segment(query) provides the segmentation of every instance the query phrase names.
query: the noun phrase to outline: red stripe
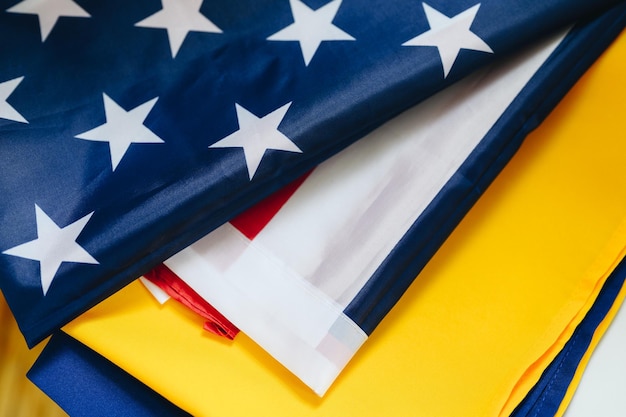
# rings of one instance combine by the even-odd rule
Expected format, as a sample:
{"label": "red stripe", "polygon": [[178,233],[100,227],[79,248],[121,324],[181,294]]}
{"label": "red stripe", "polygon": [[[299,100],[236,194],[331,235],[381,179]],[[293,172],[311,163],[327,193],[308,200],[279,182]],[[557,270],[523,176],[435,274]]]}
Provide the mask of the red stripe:
{"label": "red stripe", "polygon": [[143,275],[173,298],[201,316],[208,320],[204,325],[205,330],[232,340],[240,330],[229,321],[216,309],[207,302],[192,289],[173,272],[162,263],[147,274]]}
{"label": "red stripe", "polygon": [[254,239],[258,234],[270,221],[280,209],[295,192],[309,175],[309,172],[263,200],[230,221],[230,223],[249,239]]}

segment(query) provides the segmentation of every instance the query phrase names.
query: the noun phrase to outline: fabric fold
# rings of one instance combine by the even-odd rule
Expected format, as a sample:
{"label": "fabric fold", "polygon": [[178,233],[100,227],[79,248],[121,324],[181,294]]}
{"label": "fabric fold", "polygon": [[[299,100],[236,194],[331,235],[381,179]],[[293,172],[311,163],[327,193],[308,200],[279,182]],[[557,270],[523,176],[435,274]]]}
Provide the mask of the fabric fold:
{"label": "fabric fold", "polygon": [[77,416],[109,417],[118,416],[187,416],[191,415],[176,407],[160,395],[120,369],[104,358],[62,332],[58,332],[50,340],[28,374],[28,378],[58,404],[68,415]]}
{"label": "fabric fold", "polygon": [[483,0],[480,4],[402,1],[333,1],[314,9],[299,0],[250,0],[156,4],[148,0],[134,1],[132,7],[120,0],[91,4],[67,0],[68,10],[60,13],[53,8],[30,6],[30,2],[6,2],[0,14],[5,42],[4,65],[0,70],[2,97],[0,165],[9,173],[0,183],[3,198],[0,207],[0,285],[29,345],[34,345],[59,327],[216,228],[402,112],[489,63],[582,18],[593,16],[621,3],[614,0],[549,0],[534,8],[522,0]]}
{"label": "fabric fold", "polygon": [[317,393],[322,395],[386,313],[393,306],[433,253],[439,238],[443,238],[478,197],[523,140],[580,74],[581,70],[623,26],[626,15],[625,9],[560,34],[525,52],[462,81],[395,119],[312,172],[262,230],[251,240],[228,223],[166,261],[167,266]]}
{"label": "fabric fold", "polygon": [[[623,140],[614,132],[621,132],[621,112],[605,110],[620,108],[622,81],[606,74],[622,74],[624,36],[586,74],[540,128],[529,136],[518,152],[482,196],[339,377],[322,401],[315,396],[243,334],[229,346],[214,343],[215,339],[198,336],[197,321],[175,305],[160,307],[140,285],[131,285],[67,326],[66,330],[193,415],[251,415],[255,410],[278,406],[287,415],[347,414],[372,415],[400,414],[407,410],[425,415],[500,415],[528,369],[543,355],[546,368],[554,356],[544,356],[561,336],[564,344],[572,336],[576,324],[593,305],[594,297],[624,248],[624,236],[617,238],[626,210],[624,195],[614,191],[623,189]],[[207,404],[204,400],[208,383],[213,394],[222,399],[245,392],[248,400]],[[202,379],[208,372],[227,375],[218,383]],[[154,357],[170,357],[168,363],[154,368]],[[525,381],[529,390],[542,375],[537,374],[534,381]],[[176,332],[175,343],[167,330]],[[178,388],[184,380],[185,390]]]}
{"label": "fabric fold", "polygon": [[542,370],[542,374],[539,380],[525,396],[523,400],[516,405],[514,411],[508,415],[512,417],[531,416],[552,416],[561,415],[566,406],[568,401],[564,401],[566,395],[573,383],[574,378],[580,367],[581,362],[588,352],[592,351],[597,329],[602,325],[611,311],[619,308],[623,301],[624,295],[624,280],[626,276],[626,260],[622,259],[606,281],[594,303],[562,349],[550,364]]}

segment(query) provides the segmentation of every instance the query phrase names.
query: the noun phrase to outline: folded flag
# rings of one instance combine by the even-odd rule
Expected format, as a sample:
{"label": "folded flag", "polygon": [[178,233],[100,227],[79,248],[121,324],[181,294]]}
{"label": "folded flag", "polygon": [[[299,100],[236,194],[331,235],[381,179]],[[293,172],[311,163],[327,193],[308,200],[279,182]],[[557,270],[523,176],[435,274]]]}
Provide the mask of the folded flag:
{"label": "folded flag", "polygon": [[166,261],[166,265],[218,310],[318,393],[322,395],[382,318],[396,302],[452,228],[517,148],[527,132],[540,120],[580,73],[571,64],[584,62],[604,48],[604,41],[590,48],[588,42],[612,33],[608,39],[621,31],[626,15],[623,9],[589,25],[579,26],[563,39],[563,33],[508,62],[473,75],[393,120],[335,157],[317,167],[295,191],[263,229],[250,239],[230,224],[226,224]]}
{"label": "folded flag", "polygon": [[24,1],[0,1],[3,61],[0,71],[0,164],[7,173],[0,180],[0,286],[29,345],[37,343],[52,331],[263,198],[396,115],[486,63],[562,26],[618,3],[614,0],[546,0],[538,7],[522,0],[468,2],[364,1],[303,2],[299,0],[177,1],[142,0],[97,2],[88,0]]}
{"label": "folded flag", "polygon": [[[202,381],[202,391],[193,391],[207,373],[229,373],[210,389],[220,398],[229,397],[230,375],[242,391],[255,391],[256,399],[236,406],[243,416],[247,407],[263,407],[263,400],[285,393],[281,407],[295,415],[305,415],[311,402],[331,415],[346,415],[333,407],[355,403],[375,416],[394,408],[393,399],[403,398],[395,407],[405,406],[426,415],[508,415],[539,378],[543,368],[532,367],[539,362],[545,367],[558,353],[592,304],[603,282],[624,255],[624,228],[607,249],[607,244],[624,220],[626,201],[623,194],[614,192],[624,187],[622,155],[624,143],[618,137],[620,113],[605,110],[619,107],[621,78],[609,77],[599,70],[585,79],[540,136],[523,145],[522,151],[473,210],[415,282],[413,289],[383,333],[375,332],[362,355],[321,403],[311,399],[285,370],[267,360],[257,363],[265,355],[243,335],[227,350],[197,338],[197,328],[185,338],[186,320],[177,320],[169,306],[160,309],[141,301],[141,293],[134,287],[99,306],[65,330],[115,362],[194,415],[229,413],[219,403],[208,406],[200,401],[208,383]],[[614,49],[599,63],[603,69],[612,62],[619,77],[622,49]],[[156,367],[145,358],[147,349],[154,356],[171,358],[172,363]],[[575,52],[590,33],[584,31],[566,42]],[[393,339],[390,327],[412,311],[418,313],[409,317]],[[172,388],[174,375],[189,382],[184,392]],[[610,92],[599,99],[584,94],[586,89]],[[175,342],[160,336],[166,327],[176,332]],[[266,227],[274,227],[282,212],[291,205],[291,198]],[[321,166],[294,192],[293,199],[314,178]],[[119,343],[124,333],[133,336],[132,348]],[[569,118],[576,122],[569,130],[554,123]],[[601,20],[592,25],[606,33],[610,20]],[[155,336],[144,343],[138,333]],[[141,306],[126,307],[128,300],[136,300]],[[609,89],[597,80],[611,80]],[[254,358],[241,357],[242,350]],[[264,228],[252,242],[267,232]],[[441,399],[455,397],[454,403]],[[178,370],[189,369],[182,377]],[[306,404],[296,404],[301,396]],[[593,134],[597,141],[588,141]]]}
{"label": "folded flag", "polygon": [[281,414],[302,416],[339,415],[378,416],[382,415],[485,416],[509,415],[539,379],[542,372],[564,347],[597,298],[603,284],[624,256],[626,199],[624,192],[623,157],[626,145],[621,136],[625,39],[623,35],[576,86],[538,131],[534,132],[444,244],[323,399],[319,398],[242,333],[233,343],[219,343],[219,339],[199,333],[200,319],[174,303],[158,304],[140,284],[132,284],[67,326],[64,330],[195,416],[248,416],[263,410],[280,410]]}

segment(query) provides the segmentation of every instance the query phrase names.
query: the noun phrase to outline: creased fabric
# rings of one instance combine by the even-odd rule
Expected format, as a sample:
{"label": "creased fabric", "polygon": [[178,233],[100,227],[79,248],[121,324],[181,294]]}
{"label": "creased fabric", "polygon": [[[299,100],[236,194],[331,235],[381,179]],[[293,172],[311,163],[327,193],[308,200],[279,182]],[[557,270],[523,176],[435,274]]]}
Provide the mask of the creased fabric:
{"label": "creased fabric", "polygon": [[[509,415],[539,379],[544,369],[559,354],[594,303],[605,281],[624,256],[624,194],[614,192],[623,188],[623,140],[615,132],[621,132],[621,96],[624,40],[623,36],[580,81],[538,130],[533,133],[448,239],[345,370],[323,400],[315,396],[243,334],[232,345],[214,343],[215,339],[197,337],[198,319],[173,304],[160,307],[140,285],[131,285],[73,323],[66,330],[193,415],[249,415],[260,409],[278,406],[285,415],[401,414],[407,410],[424,415]],[[206,373],[229,374],[218,383],[198,382]],[[207,404],[204,400],[207,388],[224,402]],[[166,355],[171,360],[156,368],[155,357]],[[247,393],[247,401],[228,402],[242,391]],[[177,332],[174,343],[168,330]]]}
{"label": "creased fabric", "polygon": [[311,5],[295,0],[188,2],[63,0],[61,9],[54,3],[6,0],[0,4],[4,64],[0,67],[1,113],[0,166],[12,175],[2,176],[0,211],[0,285],[29,345],[35,344],[63,324],[243,211],[395,116],[485,64],[551,32],[617,4],[615,0],[551,0],[538,5],[525,0],[423,3],[407,0],[392,2],[335,1]]}

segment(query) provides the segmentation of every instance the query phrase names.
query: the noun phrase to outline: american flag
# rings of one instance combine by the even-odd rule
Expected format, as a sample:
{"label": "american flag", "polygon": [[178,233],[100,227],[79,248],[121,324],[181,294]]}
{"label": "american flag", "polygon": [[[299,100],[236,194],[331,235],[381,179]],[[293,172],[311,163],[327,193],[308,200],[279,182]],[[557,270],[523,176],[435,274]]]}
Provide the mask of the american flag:
{"label": "american flag", "polygon": [[0,68],[0,164],[2,168],[0,214],[0,286],[30,346],[64,323],[263,198],[396,115],[486,63],[558,27],[617,2],[548,0],[532,7],[525,1],[445,2],[386,1],[252,1],[144,0],[131,2],[83,0],[28,0],[1,2],[0,25],[3,62]]}

